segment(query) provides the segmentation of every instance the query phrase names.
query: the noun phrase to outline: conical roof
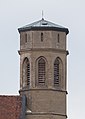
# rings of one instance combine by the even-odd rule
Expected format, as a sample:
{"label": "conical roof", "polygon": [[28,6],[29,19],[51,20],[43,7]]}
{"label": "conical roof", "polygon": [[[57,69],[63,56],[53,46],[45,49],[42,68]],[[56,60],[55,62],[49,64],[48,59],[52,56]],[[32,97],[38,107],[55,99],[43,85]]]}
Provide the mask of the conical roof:
{"label": "conical roof", "polygon": [[67,35],[69,32],[68,28],[66,28],[57,24],[53,23],[49,21],[45,20],[43,18],[40,20],[27,25],[20,28],[18,28],[19,33],[20,32],[32,30],[54,30],[59,31],[66,32]]}

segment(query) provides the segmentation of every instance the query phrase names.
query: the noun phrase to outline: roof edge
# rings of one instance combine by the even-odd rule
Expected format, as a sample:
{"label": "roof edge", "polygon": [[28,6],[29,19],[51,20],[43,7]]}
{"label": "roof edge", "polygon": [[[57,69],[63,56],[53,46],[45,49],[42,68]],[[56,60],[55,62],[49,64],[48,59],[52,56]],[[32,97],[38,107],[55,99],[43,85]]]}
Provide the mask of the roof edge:
{"label": "roof edge", "polygon": [[19,33],[22,32],[34,30],[34,31],[41,30],[52,30],[57,31],[66,32],[66,36],[69,32],[68,28],[64,28],[52,27],[29,27],[27,28],[18,28]]}

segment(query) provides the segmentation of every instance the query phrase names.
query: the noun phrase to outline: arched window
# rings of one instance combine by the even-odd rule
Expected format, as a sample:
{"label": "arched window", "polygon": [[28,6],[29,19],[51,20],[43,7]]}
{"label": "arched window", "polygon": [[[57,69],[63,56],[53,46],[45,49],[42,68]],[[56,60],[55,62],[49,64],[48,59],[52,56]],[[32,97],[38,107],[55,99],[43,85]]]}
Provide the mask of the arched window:
{"label": "arched window", "polygon": [[38,61],[38,83],[41,84],[45,84],[46,71],[46,63],[44,59],[44,58],[41,57]]}
{"label": "arched window", "polygon": [[28,86],[26,85],[30,85],[30,64],[28,58],[25,58],[23,64],[23,78],[22,76],[23,80],[23,87]]}
{"label": "arched window", "polygon": [[54,85],[55,85],[59,86],[61,81],[62,73],[62,63],[60,59],[61,58],[56,58],[55,62],[54,63]]}

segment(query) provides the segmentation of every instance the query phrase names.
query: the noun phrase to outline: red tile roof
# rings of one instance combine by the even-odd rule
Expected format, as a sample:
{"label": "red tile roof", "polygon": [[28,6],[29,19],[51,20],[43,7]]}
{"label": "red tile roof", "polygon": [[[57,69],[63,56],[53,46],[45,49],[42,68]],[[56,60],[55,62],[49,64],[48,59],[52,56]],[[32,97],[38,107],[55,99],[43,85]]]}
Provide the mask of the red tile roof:
{"label": "red tile roof", "polygon": [[22,97],[20,96],[0,96],[0,119],[20,119],[22,108]]}

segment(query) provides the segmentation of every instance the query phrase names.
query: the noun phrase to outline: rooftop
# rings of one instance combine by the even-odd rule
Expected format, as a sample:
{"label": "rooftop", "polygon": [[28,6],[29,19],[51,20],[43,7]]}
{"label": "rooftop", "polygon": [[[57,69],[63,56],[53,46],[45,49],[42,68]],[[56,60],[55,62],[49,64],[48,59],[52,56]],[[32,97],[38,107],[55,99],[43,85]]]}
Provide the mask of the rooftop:
{"label": "rooftop", "polygon": [[37,21],[22,27],[17,30],[20,32],[32,30],[54,30],[59,31],[66,32],[67,35],[69,33],[68,28],[66,28],[57,24],[53,23],[49,21],[45,20],[42,18],[41,20]]}
{"label": "rooftop", "polygon": [[22,97],[20,96],[0,96],[0,119],[20,119],[21,118],[22,106]]}

